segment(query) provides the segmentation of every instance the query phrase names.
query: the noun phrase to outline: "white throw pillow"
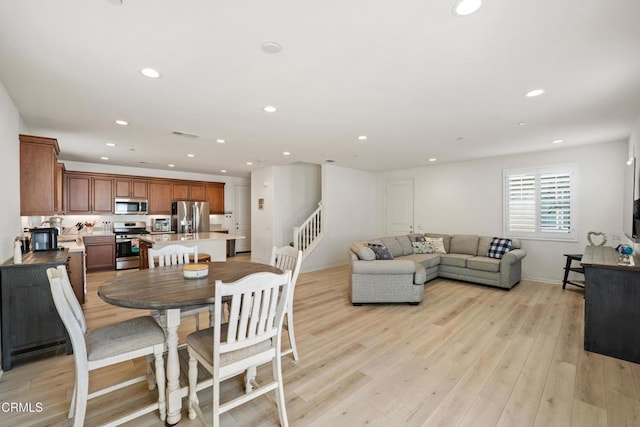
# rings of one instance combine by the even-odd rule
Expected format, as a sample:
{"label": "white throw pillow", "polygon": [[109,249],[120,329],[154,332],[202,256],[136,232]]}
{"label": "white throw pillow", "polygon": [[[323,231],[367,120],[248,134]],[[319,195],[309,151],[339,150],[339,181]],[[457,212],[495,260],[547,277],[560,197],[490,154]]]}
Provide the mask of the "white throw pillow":
{"label": "white throw pillow", "polygon": [[446,251],[444,245],[443,238],[435,238],[425,237],[425,243],[431,247],[432,251],[428,253],[433,253],[446,254]]}

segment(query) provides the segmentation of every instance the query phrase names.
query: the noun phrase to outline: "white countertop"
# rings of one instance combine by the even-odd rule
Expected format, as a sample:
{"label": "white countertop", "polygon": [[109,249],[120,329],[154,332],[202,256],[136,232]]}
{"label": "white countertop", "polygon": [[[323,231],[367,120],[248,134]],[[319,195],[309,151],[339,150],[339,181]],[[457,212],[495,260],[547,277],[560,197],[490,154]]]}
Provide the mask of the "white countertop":
{"label": "white countertop", "polygon": [[244,239],[245,237],[240,235],[236,235],[213,232],[199,232],[201,233],[185,234],[181,233],[148,235],[140,236],[140,239],[153,244],[170,243],[174,243],[187,241],[191,241],[195,242],[200,241],[208,241],[229,240]]}
{"label": "white countertop", "polygon": [[61,248],[65,248],[69,249],[69,252],[84,252],[85,248],[83,244],[82,245],[80,238],[78,242],[78,240],[63,242],[58,242],[58,247]]}

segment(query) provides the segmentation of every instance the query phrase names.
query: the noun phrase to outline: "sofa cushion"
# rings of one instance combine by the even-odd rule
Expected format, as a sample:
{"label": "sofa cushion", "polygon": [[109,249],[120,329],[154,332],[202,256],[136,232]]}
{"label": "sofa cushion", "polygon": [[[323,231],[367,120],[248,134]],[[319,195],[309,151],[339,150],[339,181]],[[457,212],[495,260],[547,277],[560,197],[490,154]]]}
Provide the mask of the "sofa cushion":
{"label": "sofa cushion", "polygon": [[444,244],[443,238],[435,238],[425,237],[425,244],[430,247],[430,253],[434,253],[443,254],[447,253]]}
{"label": "sofa cushion", "polygon": [[479,237],[476,235],[454,235],[451,240],[451,244],[449,253],[460,254],[466,254],[475,256],[478,255],[478,245]]}
{"label": "sofa cushion", "polygon": [[480,256],[467,259],[466,267],[470,269],[491,272],[500,272],[500,260],[498,259]]}
{"label": "sofa cushion", "polygon": [[383,245],[375,243],[367,243],[368,247],[371,248],[375,255],[375,259],[380,260],[393,260],[394,258],[393,256],[387,247]]}
{"label": "sofa cushion", "polygon": [[494,237],[491,244],[487,254],[488,257],[497,259],[501,259],[506,253],[510,251],[512,243],[510,239]]}
{"label": "sofa cushion", "polygon": [[465,254],[444,254],[440,256],[440,261],[441,265],[447,265],[457,267],[466,267],[467,259],[473,258],[473,255]]}
{"label": "sofa cushion", "polygon": [[446,253],[451,253],[450,248],[451,236],[446,234],[426,233],[424,235],[426,239],[427,237],[434,238],[441,238],[443,239],[444,247]]}
{"label": "sofa cushion", "polygon": [[481,236],[479,237],[478,248],[478,256],[485,256],[488,254],[489,248],[493,239],[493,237],[487,236]]}
{"label": "sofa cushion", "polygon": [[396,236],[396,239],[401,247],[402,255],[408,255],[413,254],[413,250],[412,243],[409,236],[407,235],[402,235],[400,236]]}
{"label": "sofa cushion", "polygon": [[350,248],[353,253],[355,253],[359,260],[371,261],[376,259],[375,254],[371,248],[364,244],[360,243],[353,243]]}
{"label": "sofa cushion", "polygon": [[415,263],[423,266],[428,269],[428,268],[437,267],[440,263],[440,254],[416,254],[402,257],[402,259],[406,259],[414,261]]}
{"label": "sofa cushion", "polygon": [[397,239],[393,236],[388,236],[390,237],[384,237],[380,238],[380,240],[384,246],[386,246],[394,257],[398,257],[403,255],[402,247],[401,246]]}

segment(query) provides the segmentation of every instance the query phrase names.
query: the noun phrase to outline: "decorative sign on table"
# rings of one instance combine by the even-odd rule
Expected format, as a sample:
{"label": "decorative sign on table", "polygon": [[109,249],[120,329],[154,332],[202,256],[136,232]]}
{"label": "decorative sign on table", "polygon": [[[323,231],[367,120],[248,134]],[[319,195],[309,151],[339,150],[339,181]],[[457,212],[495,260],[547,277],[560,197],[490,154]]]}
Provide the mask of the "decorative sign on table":
{"label": "decorative sign on table", "polygon": [[[601,232],[589,231],[587,235],[587,239],[590,245],[593,246],[605,246],[607,242],[607,237],[605,233]],[[596,241],[595,243],[594,241],[594,236]],[[599,243],[598,239],[600,239]]]}

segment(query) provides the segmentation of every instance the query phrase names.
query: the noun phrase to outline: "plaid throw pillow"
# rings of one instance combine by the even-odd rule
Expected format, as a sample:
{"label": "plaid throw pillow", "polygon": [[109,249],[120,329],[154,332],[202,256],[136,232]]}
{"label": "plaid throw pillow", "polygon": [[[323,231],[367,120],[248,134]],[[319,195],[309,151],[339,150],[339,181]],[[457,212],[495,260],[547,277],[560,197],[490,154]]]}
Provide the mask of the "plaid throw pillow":
{"label": "plaid throw pillow", "polygon": [[506,239],[494,237],[490,246],[487,256],[492,258],[501,259],[506,253],[510,251],[512,243],[511,239]]}

